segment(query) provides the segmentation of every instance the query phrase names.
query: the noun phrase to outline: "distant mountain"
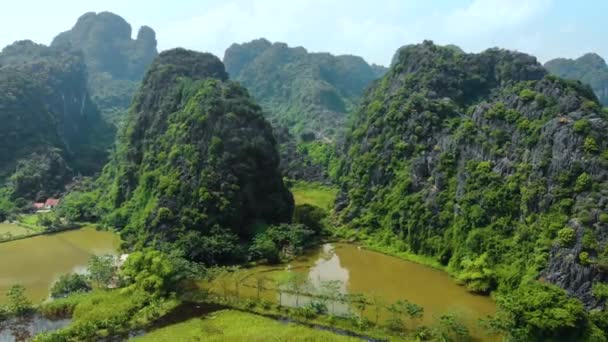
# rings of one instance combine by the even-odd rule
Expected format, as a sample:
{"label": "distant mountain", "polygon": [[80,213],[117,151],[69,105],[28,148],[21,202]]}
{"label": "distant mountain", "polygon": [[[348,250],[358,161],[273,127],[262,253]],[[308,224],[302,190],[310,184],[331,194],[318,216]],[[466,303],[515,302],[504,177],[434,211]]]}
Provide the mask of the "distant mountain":
{"label": "distant mountain", "polygon": [[0,137],[0,187],[8,186],[13,198],[40,199],[62,191],[65,184],[77,173],[90,174],[101,169],[106,160],[106,152],[113,139],[113,129],[103,121],[96,106],[89,97],[86,82],[87,71],[82,54],[78,51],[70,49],[51,48],[28,41],[20,41],[4,48],[0,54]]}
{"label": "distant mountain", "polygon": [[594,53],[588,53],[577,59],[570,59],[560,58],[549,61],[543,66],[553,74],[560,77],[577,80],[590,85],[603,105],[608,107],[608,66],[603,58]]}
{"label": "distant mountain", "polygon": [[51,46],[58,49],[74,49],[82,51],[89,75],[88,84],[93,100],[99,107],[104,117],[113,124],[118,124],[125,114],[131,102],[133,96],[146,70],[157,55],[157,44],[155,32],[151,28],[144,26],[140,28],[136,40],[132,39],[132,28],[122,17],[108,12],[87,13],[80,17],[74,27],[70,30],[59,34],[53,41]]}
{"label": "distant mountain", "polygon": [[358,99],[371,82],[384,74],[386,68],[366,63],[361,57],[351,56],[336,56],[326,53],[310,53],[302,47],[291,48],[283,43],[272,43],[265,39],[259,39],[243,44],[234,44],[225,52],[224,63],[231,78],[240,82],[249,89],[262,106],[273,124],[287,127],[296,137],[302,134],[314,134],[317,139],[334,139],[339,131],[343,131],[347,118],[347,113],[358,103]]}

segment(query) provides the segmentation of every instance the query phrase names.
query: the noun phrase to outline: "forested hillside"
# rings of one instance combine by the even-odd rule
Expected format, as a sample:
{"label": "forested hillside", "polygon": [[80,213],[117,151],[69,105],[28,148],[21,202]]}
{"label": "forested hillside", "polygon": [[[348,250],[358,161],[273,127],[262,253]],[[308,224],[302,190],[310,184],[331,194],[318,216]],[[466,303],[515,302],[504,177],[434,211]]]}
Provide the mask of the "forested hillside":
{"label": "forested hillside", "polygon": [[544,66],[553,74],[564,78],[578,80],[591,86],[602,104],[608,107],[608,66],[603,58],[594,53],[588,53],[577,59],[570,59],[560,58],[549,61]]}
{"label": "forested hillside", "polygon": [[11,206],[2,199],[10,198],[14,200],[21,198],[21,205],[35,199],[42,199],[62,191],[64,184],[77,174],[90,174],[101,169],[106,160],[106,150],[111,145],[113,138],[113,129],[102,121],[97,108],[88,95],[86,80],[86,67],[81,54],[74,50],[51,48],[28,41],[21,41],[4,48],[0,54],[0,135],[0,187],[7,187],[0,197],[0,207]]}
{"label": "forested hillside", "polygon": [[[608,127],[607,117],[591,89],[579,83],[550,76],[533,56],[493,48],[479,54],[466,54],[428,42],[400,49],[390,72],[369,91],[355,117],[343,148],[344,154],[338,173],[341,190],[336,208],[345,224],[403,251],[436,258],[471,291],[486,293],[497,290],[497,301],[501,309],[494,326],[518,341],[539,340],[606,340],[606,311],[594,311],[588,318],[582,308],[603,308],[606,298],[602,291],[608,278],[607,196],[608,192],[608,142],[603,133]],[[556,284],[578,300],[570,299],[559,289],[546,283]]]}
{"label": "forested hillside", "polygon": [[[152,245],[168,251],[181,250],[188,259],[210,263],[222,263],[243,260],[247,253],[240,248],[240,241],[250,239],[268,224],[289,222],[293,209],[293,197],[284,185],[278,169],[279,161],[276,143],[271,126],[264,120],[260,107],[254,103],[244,88],[230,81],[221,61],[213,55],[178,49],[161,53],[147,73],[130,110],[115,153],[103,173],[93,193],[96,215],[121,232],[127,246],[135,248]],[[77,201],[79,194],[73,194],[65,200],[68,205]]]}
{"label": "forested hillside", "polygon": [[59,34],[53,41],[51,46],[60,49],[72,49],[82,51],[88,74],[88,85],[93,101],[97,104],[106,120],[118,125],[125,116],[134,94],[147,69],[157,54],[157,47],[156,34],[150,27],[144,26],[139,29],[136,40],[132,39],[132,27],[121,17],[109,12],[94,13],[90,12],[80,17],[74,27],[70,30]]}

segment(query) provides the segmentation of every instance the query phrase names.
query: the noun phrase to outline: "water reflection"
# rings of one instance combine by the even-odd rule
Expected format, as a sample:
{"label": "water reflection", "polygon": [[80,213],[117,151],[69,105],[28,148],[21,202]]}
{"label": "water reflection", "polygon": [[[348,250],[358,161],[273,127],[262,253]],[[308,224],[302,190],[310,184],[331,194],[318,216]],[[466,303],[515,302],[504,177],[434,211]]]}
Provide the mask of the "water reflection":
{"label": "water reflection", "polygon": [[36,335],[41,333],[54,331],[62,328],[66,326],[70,323],[70,319],[50,320],[37,315],[27,317],[7,320],[7,321],[0,322],[0,341],[3,342],[29,341]]}
{"label": "water reflection", "polygon": [[[456,314],[470,328],[472,335],[482,340],[488,340],[479,327],[478,320],[495,313],[495,304],[490,298],[469,293],[444,272],[429,267],[371,251],[349,244],[338,243],[325,245],[318,250],[292,262],[286,267],[275,268],[262,266],[242,271],[247,273],[246,281],[249,285],[242,290],[241,295],[255,298],[257,293],[254,279],[262,275],[273,280],[271,287],[261,293],[261,299],[277,301],[287,306],[304,306],[320,298],[314,298],[305,294],[310,293],[316,296],[323,294],[324,285],[333,280],[339,285],[336,292],[342,295],[364,294],[370,303],[363,315],[374,322],[378,318],[381,323],[390,317],[386,306],[403,299],[424,307],[424,313],[420,323],[427,325],[434,325],[440,316],[449,313]],[[308,281],[307,288],[299,291],[299,295],[285,293],[290,287],[281,280],[290,275],[299,274]],[[338,296],[339,300],[325,300],[329,311],[338,315],[353,313],[360,314],[356,308],[348,306],[343,297]],[[277,286],[283,290],[277,291]]]}

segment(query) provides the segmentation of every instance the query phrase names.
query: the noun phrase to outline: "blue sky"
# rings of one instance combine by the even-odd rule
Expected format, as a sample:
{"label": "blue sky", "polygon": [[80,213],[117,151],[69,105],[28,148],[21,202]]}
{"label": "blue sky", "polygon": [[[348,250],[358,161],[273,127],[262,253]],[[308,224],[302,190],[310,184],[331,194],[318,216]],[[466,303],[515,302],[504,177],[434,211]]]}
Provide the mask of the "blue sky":
{"label": "blue sky", "polygon": [[161,50],[178,46],[213,53],[221,57],[225,49],[233,42],[243,42],[264,36],[272,41],[283,41],[293,46],[304,46],[310,51],[324,51],[336,54],[357,54],[372,62],[387,65],[396,49],[403,45],[430,39],[440,44],[454,43],[470,53],[497,46],[533,54],[543,61],[557,57],[573,58],[592,51],[608,58],[605,17],[608,12],[608,0],[376,0],[372,1],[348,0],[148,0],[19,0],[4,3],[0,15],[0,47],[21,39],[30,39],[47,45],[56,34],[71,28],[81,14],[90,11],[111,11],[122,16],[133,25],[135,35],[140,25],[148,25],[155,29]]}

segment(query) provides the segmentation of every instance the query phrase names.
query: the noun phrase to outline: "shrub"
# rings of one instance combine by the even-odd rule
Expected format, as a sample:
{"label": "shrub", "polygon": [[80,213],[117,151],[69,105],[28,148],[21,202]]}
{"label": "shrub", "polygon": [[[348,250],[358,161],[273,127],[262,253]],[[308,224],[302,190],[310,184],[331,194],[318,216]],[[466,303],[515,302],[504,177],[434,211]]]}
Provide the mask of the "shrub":
{"label": "shrub", "polygon": [[590,189],[592,184],[592,179],[590,175],[584,171],[577,179],[574,187],[574,191],[579,193]]}
{"label": "shrub", "polygon": [[521,91],[519,95],[526,103],[535,99],[537,94],[536,92],[530,89],[526,88]]}
{"label": "shrub", "polygon": [[51,297],[56,298],[62,298],[66,297],[71,294],[81,292],[87,292],[91,290],[91,287],[87,280],[87,277],[84,275],[74,273],[72,274],[67,274],[61,275],[59,279],[54,283],[51,289]]}
{"label": "shrub", "polygon": [[579,254],[579,261],[581,265],[585,265],[585,266],[590,264],[589,255],[589,253],[585,251],[584,251]]}
{"label": "shrub", "polygon": [[593,137],[587,137],[584,142],[584,144],[583,148],[586,153],[590,154],[598,152],[598,147],[596,141]]}
{"label": "shrub", "polygon": [[571,246],[574,241],[575,241],[576,235],[574,229],[570,228],[571,227],[566,227],[562,229],[558,232],[558,234],[557,239],[561,246],[566,247]]}
{"label": "shrub", "polygon": [[606,283],[596,282],[593,284],[592,291],[593,295],[599,300],[603,300],[608,299],[608,284]]}
{"label": "shrub", "polygon": [[23,315],[31,310],[32,304],[30,300],[26,297],[25,292],[25,288],[21,285],[13,285],[8,291],[6,295],[7,297],[7,308],[9,313],[16,315]]}
{"label": "shrub", "polygon": [[584,135],[588,134],[591,128],[590,122],[586,119],[580,119],[575,122],[573,126],[574,131],[578,134]]}
{"label": "shrub", "polygon": [[608,223],[608,214],[604,213],[603,213],[599,215],[599,221],[602,223]]}

